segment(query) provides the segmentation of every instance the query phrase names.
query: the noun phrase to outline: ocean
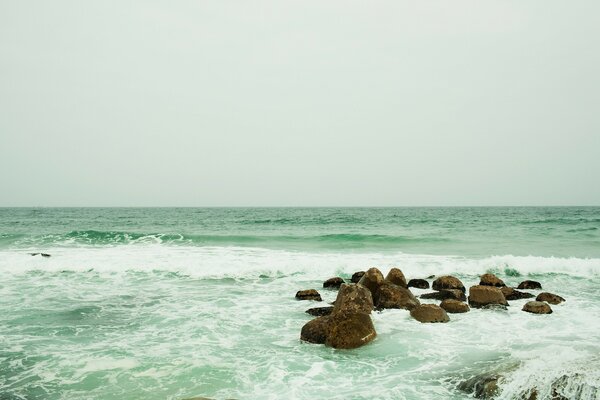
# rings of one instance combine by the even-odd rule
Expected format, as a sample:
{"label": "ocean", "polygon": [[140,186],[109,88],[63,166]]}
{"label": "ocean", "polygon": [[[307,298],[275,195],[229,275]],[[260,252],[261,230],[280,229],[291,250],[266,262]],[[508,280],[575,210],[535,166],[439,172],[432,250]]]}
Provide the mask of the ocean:
{"label": "ocean", "polygon": [[[473,395],[464,383],[487,374],[500,376],[498,399],[528,399],[535,389],[538,398],[600,399],[600,207],[468,207],[464,208],[0,208],[0,400],[35,399],[182,399],[200,397],[223,399],[468,399]],[[464,314],[452,314],[446,324],[422,324],[411,318],[407,310],[385,310],[371,314],[378,336],[373,342],[354,350],[339,350],[300,341],[300,329],[311,318],[304,310],[333,301],[337,291],[321,288],[324,280],[336,276],[345,277],[374,266],[386,273],[392,267],[400,268],[408,279],[453,274],[468,287],[477,284],[482,273],[493,272],[511,287],[528,278],[542,283],[543,289],[566,298],[548,315],[534,315],[520,311],[526,300],[511,301],[507,310],[473,310]],[[325,302],[295,301],[297,290],[317,288]],[[416,296],[430,291],[412,288]]]}

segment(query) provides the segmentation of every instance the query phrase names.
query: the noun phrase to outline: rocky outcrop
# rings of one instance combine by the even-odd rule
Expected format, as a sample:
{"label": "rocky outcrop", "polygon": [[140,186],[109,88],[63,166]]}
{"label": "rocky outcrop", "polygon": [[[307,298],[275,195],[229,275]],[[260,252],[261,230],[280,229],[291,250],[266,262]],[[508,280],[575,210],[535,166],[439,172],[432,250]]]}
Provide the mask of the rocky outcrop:
{"label": "rocky outcrop", "polygon": [[328,330],[325,345],[339,349],[351,349],[359,347],[368,343],[376,338],[376,331],[369,315],[362,313],[339,313],[330,315],[328,323]]}
{"label": "rocky outcrop", "polygon": [[481,285],[477,285],[470,287],[469,292],[468,302],[471,307],[477,308],[481,308],[487,305],[496,304],[507,306],[508,304],[501,290],[495,287]]}
{"label": "rocky outcrop", "polygon": [[420,305],[419,300],[406,288],[388,282],[386,282],[380,286],[377,297],[378,301],[375,306],[377,310],[386,309],[405,309],[410,310]]}
{"label": "rocky outcrop", "polygon": [[353,274],[351,278],[351,283],[358,283],[362,277],[365,273],[365,271],[358,271],[354,273]]}
{"label": "rocky outcrop", "polygon": [[524,299],[529,298],[533,298],[534,296],[533,294],[525,292],[518,291],[511,287],[506,286],[500,288],[506,299],[506,300],[510,301]]}
{"label": "rocky outcrop", "polygon": [[453,299],[461,301],[466,301],[466,297],[464,292],[460,290],[456,289],[443,289],[438,291],[430,293],[422,294],[419,298],[426,299],[433,299],[438,300]]}
{"label": "rocky outcrop", "polygon": [[469,306],[465,303],[457,300],[451,299],[444,299],[440,305],[440,307],[444,309],[447,313],[464,313],[470,311],[470,310]]}
{"label": "rocky outcrop", "polygon": [[420,322],[425,323],[448,322],[449,318],[445,310],[439,306],[432,304],[421,304],[420,306],[416,307],[409,312],[412,317]]}
{"label": "rocky outcrop", "polygon": [[549,314],[553,312],[551,308],[547,303],[540,301],[529,301],[523,306],[522,310],[526,312],[538,314]]}
{"label": "rocky outcrop", "polygon": [[464,292],[466,291],[464,286],[462,282],[457,278],[453,276],[447,276],[442,276],[434,280],[432,287],[434,290],[451,289],[456,289],[460,290]]}
{"label": "rocky outcrop", "polygon": [[493,399],[498,392],[498,383],[500,376],[496,374],[486,373],[473,377],[459,384],[458,389],[470,394],[479,399]]}
{"label": "rocky outcrop", "polygon": [[330,288],[339,289],[339,288],[345,281],[340,277],[332,277],[334,278],[327,279],[323,284],[323,288]]}
{"label": "rocky outcrop", "polygon": [[392,268],[389,272],[385,279],[385,281],[389,282],[395,285],[402,287],[407,288],[407,282],[405,277],[403,273],[400,269],[396,268]]}
{"label": "rocky outcrop", "polygon": [[379,269],[375,268],[371,268],[367,270],[358,283],[358,284],[363,286],[369,289],[373,297],[373,300],[376,305],[377,302],[377,294],[380,286],[384,283],[384,279],[383,275]]}
{"label": "rocky outcrop", "polygon": [[295,296],[297,300],[307,300],[322,301],[321,295],[319,294],[317,290],[313,289],[309,289],[307,290],[302,290],[297,292]]}
{"label": "rocky outcrop", "polygon": [[343,284],[340,288],[334,306],[333,313],[348,312],[362,313],[369,314],[373,310],[374,306],[371,292],[363,286],[356,284]]}
{"label": "rocky outcrop", "polygon": [[518,285],[517,289],[530,289],[528,290],[534,289],[532,290],[538,289],[542,289],[542,286],[540,282],[529,280],[525,280]]}
{"label": "rocky outcrop", "polygon": [[495,275],[490,273],[486,273],[486,274],[481,275],[479,285],[490,286],[498,287],[502,287],[506,286],[504,282],[499,278]]}
{"label": "rocky outcrop", "polygon": [[428,281],[424,279],[411,279],[410,281],[409,279],[407,286],[408,288],[413,287],[421,289],[428,289],[430,286]]}
{"label": "rocky outcrop", "polygon": [[305,311],[310,315],[315,316],[324,316],[329,315],[332,313],[334,306],[329,306],[331,307],[321,307],[311,308]]}
{"label": "rocky outcrop", "polygon": [[565,299],[558,295],[547,292],[542,292],[536,297],[536,301],[541,301],[549,303],[555,305],[559,304],[565,301]]}

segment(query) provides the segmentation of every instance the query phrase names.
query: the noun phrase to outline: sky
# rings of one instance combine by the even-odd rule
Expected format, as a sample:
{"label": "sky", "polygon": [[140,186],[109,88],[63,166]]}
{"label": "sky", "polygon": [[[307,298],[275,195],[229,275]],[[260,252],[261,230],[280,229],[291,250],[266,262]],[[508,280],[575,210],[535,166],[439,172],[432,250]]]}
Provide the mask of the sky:
{"label": "sky", "polygon": [[600,2],[551,0],[358,1],[352,0],[162,1],[134,0],[80,1],[0,1],[0,206],[436,206],[507,205],[600,205]]}

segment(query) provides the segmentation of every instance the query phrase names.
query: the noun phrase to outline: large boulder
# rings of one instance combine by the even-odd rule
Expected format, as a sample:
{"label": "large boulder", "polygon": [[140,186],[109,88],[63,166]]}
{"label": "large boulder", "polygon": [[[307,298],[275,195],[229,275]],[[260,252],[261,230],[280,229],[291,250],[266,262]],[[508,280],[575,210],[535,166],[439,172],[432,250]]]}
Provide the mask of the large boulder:
{"label": "large boulder", "polygon": [[403,273],[400,269],[396,268],[392,268],[389,272],[385,279],[385,281],[389,282],[395,285],[402,287],[407,288],[407,282],[405,277]]}
{"label": "large boulder", "polygon": [[506,299],[506,300],[510,301],[524,299],[529,298],[533,298],[534,296],[533,294],[516,290],[511,287],[505,286],[500,288]]}
{"label": "large boulder", "polygon": [[428,281],[424,279],[411,279],[410,281],[409,279],[407,286],[408,288],[413,287],[421,289],[428,289],[430,286]]}
{"label": "large boulder", "polygon": [[479,285],[490,286],[501,287],[506,286],[504,282],[499,278],[495,275],[490,273],[488,273],[481,275]]}
{"label": "large boulder", "polygon": [[542,301],[555,305],[559,304],[565,301],[565,299],[558,295],[547,292],[542,292],[536,297],[536,301]]}
{"label": "large boulder", "polygon": [[320,295],[317,290],[313,289],[308,289],[306,290],[302,290],[297,292],[295,296],[297,300],[309,300],[322,301],[322,299]]}
{"label": "large boulder", "polygon": [[327,337],[325,343],[328,346],[339,349],[351,349],[359,347],[368,343],[376,338],[376,331],[369,315],[362,313],[343,313],[332,314],[329,318]]}
{"label": "large boulder", "polygon": [[414,308],[410,311],[410,315],[415,319],[423,323],[448,322],[449,318],[445,310],[439,306],[432,304],[422,304],[419,306]]}
{"label": "large boulder", "polygon": [[541,283],[536,281],[530,280],[525,280],[518,285],[517,289],[542,289],[542,287]]}
{"label": "large boulder", "polygon": [[379,289],[377,298],[379,299],[376,305],[375,305],[378,310],[385,309],[405,309],[410,310],[416,307],[420,304],[419,300],[406,288],[393,284],[389,282],[385,282]]}
{"label": "large boulder", "polygon": [[440,307],[444,309],[447,313],[464,313],[470,311],[470,310],[469,306],[465,303],[457,300],[451,299],[446,299],[441,302]]}
{"label": "large boulder", "polygon": [[377,302],[377,294],[380,286],[384,283],[384,279],[383,275],[379,269],[375,268],[371,268],[367,270],[358,283],[358,284],[363,286],[369,289],[372,295],[375,305]]}
{"label": "large boulder", "polygon": [[373,299],[370,291],[364,286],[356,284],[344,284],[340,287],[332,313],[348,312],[363,313],[368,314],[373,310],[374,306]]}
{"label": "large boulder", "polygon": [[493,304],[497,304],[507,306],[508,304],[501,290],[495,287],[481,285],[477,285],[470,287],[469,292],[468,302],[471,307],[480,308],[489,305]]}
{"label": "large boulder", "polygon": [[305,311],[307,313],[310,315],[315,316],[323,316],[330,315],[332,312],[334,307],[332,306],[328,306],[330,307],[319,307],[311,308]]}
{"label": "large boulder", "polygon": [[433,299],[438,300],[453,299],[461,301],[466,301],[466,297],[464,292],[460,290],[456,289],[443,289],[438,291],[429,293],[422,294],[419,298],[426,299]]}
{"label": "large boulder", "polygon": [[345,283],[343,279],[340,277],[334,277],[326,280],[323,284],[323,288],[330,288],[339,289],[340,286],[344,283]]}
{"label": "large boulder", "polygon": [[530,313],[541,314],[549,314],[553,312],[551,308],[547,303],[540,301],[529,301],[523,306],[522,310]]}
{"label": "large boulder", "polygon": [[351,278],[351,283],[358,283],[362,277],[365,273],[365,271],[358,271],[354,273],[353,274]]}
{"label": "large boulder", "polygon": [[329,322],[330,316],[322,316],[307,322],[301,329],[301,340],[317,344],[325,344],[329,331]]}
{"label": "large boulder", "polygon": [[451,289],[456,289],[460,290],[464,292],[466,291],[464,286],[462,282],[456,277],[447,275],[448,276],[441,276],[434,280],[432,287],[434,290]]}

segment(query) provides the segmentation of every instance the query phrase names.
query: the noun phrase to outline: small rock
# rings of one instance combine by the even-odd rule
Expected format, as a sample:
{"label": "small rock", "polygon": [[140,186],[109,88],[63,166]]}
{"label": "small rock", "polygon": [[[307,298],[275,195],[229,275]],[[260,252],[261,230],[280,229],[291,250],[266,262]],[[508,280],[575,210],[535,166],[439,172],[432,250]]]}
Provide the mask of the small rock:
{"label": "small rock", "polygon": [[345,283],[343,279],[340,277],[332,277],[334,278],[327,279],[323,284],[323,288],[332,288],[339,289],[340,286],[344,283]]}
{"label": "small rock", "polygon": [[403,273],[400,269],[396,268],[392,268],[389,272],[385,279],[385,281],[389,282],[395,285],[405,288],[407,288],[407,282],[405,277]]}
{"label": "small rock", "polygon": [[466,297],[464,292],[460,290],[456,289],[443,289],[436,292],[426,293],[421,295],[420,298],[425,299],[434,299],[438,300],[453,299],[461,301],[466,301]]}
{"label": "small rock", "polygon": [[465,303],[454,299],[444,299],[440,305],[440,307],[444,309],[446,312],[451,313],[464,313],[470,311],[470,310],[469,306]]}
{"label": "small rock", "polygon": [[496,311],[507,311],[508,309],[509,308],[505,305],[499,304],[485,304],[487,305],[483,305],[480,309]]}
{"label": "small rock", "polygon": [[413,287],[421,289],[428,289],[430,286],[428,281],[424,279],[410,279],[407,285],[408,288]]}
{"label": "small rock", "polygon": [[379,310],[384,309],[405,309],[410,310],[420,305],[419,300],[411,293],[409,289],[387,282],[386,282],[380,286],[378,293],[378,301],[375,307]]}
{"label": "small rock", "polygon": [[498,381],[500,377],[494,374],[485,373],[466,380],[468,381],[461,382],[458,386],[459,389],[467,393],[471,393],[475,398],[484,399],[493,399],[498,392]]}
{"label": "small rock", "polygon": [[536,297],[536,301],[542,301],[555,305],[559,304],[565,301],[565,299],[558,295],[547,292],[542,292]]}
{"label": "small rock", "polygon": [[377,302],[377,295],[379,288],[384,282],[384,278],[380,270],[376,268],[371,268],[367,270],[358,283],[358,284],[363,286],[369,289],[373,297],[374,304],[378,303]]}
{"label": "small rock", "polygon": [[466,291],[464,286],[462,282],[457,278],[453,276],[442,276],[434,280],[432,287],[434,290],[451,289],[456,289],[460,290],[464,292]]}
{"label": "small rock", "polygon": [[351,278],[351,283],[358,283],[362,277],[365,273],[365,271],[358,271],[353,274]]}
{"label": "small rock", "polygon": [[487,274],[483,274],[480,278],[480,285],[499,287],[501,287],[506,286],[504,282],[499,278],[495,275],[490,273],[485,273]]}
{"label": "small rock", "polygon": [[369,315],[361,313],[339,313],[330,315],[328,334],[325,343],[328,346],[338,349],[351,349],[359,347],[368,343],[376,338],[376,331]]}
{"label": "small rock", "polygon": [[346,312],[364,313],[368,314],[373,310],[374,306],[371,292],[364,286],[356,284],[343,284],[340,288],[335,303],[333,313]]}
{"label": "small rock", "polygon": [[305,311],[307,313],[310,315],[315,316],[326,316],[331,314],[333,310],[333,306],[329,307],[319,307],[311,308]]}
{"label": "small rock", "polygon": [[410,315],[415,319],[423,323],[448,322],[449,318],[445,310],[438,306],[433,304],[421,304],[420,306],[416,307],[410,311]]}
{"label": "small rock", "polygon": [[529,301],[523,306],[522,310],[530,313],[541,314],[549,314],[553,312],[551,308],[547,303],[539,301]]}
{"label": "small rock", "polygon": [[321,295],[319,294],[317,290],[313,289],[309,289],[307,290],[302,290],[297,292],[295,296],[297,300],[309,300],[322,301]]}
{"label": "small rock", "polygon": [[492,304],[498,304],[502,305],[507,306],[508,304],[501,290],[495,287],[480,285],[470,287],[469,292],[468,302],[471,307],[480,308],[487,305]]}
{"label": "small rock", "polygon": [[518,285],[517,289],[542,289],[542,286],[540,282],[529,280],[525,280]]}
{"label": "small rock", "polygon": [[508,301],[524,299],[529,298],[533,298],[534,296],[533,294],[525,292],[521,292],[511,287],[506,286],[501,288],[500,289]]}

